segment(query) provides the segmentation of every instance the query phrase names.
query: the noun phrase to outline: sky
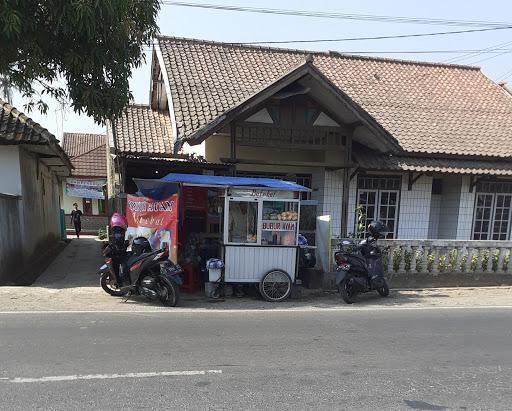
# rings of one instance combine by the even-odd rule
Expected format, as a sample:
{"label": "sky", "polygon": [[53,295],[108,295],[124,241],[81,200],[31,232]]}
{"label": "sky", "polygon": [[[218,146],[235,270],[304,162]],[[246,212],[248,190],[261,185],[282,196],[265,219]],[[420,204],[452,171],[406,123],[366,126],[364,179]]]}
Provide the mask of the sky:
{"label": "sky", "polygon": [[[162,35],[194,38],[227,42],[242,42],[384,36],[405,34],[467,30],[471,27],[454,27],[443,25],[430,25],[358,21],[209,10],[172,6],[163,4],[159,16],[160,31]],[[512,83],[512,29],[432,37],[303,44],[285,44],[280,47],[325,51],[329,50],[352,53],[372,51],[370,55],[423,61],[442,62],[468,53],[453,54],[435,53],[426,54],[384,53],[401,51],[479,50],[510,41],[511,45],[504,45],[505,52],[498,54],[482,54],[465,58],[459,63],[480,66],[486,75],[496,81],[509,74],[508,81]],[[189,2],[253,7],[303,10],[319,12],[364,14],[466,20],[476,20],[512,22],[512,2],[505,0],[432,0],[428,1],[394,0],[319,0],[313,1],[293,0],[189,0]],[[61,140],[62,132],[74,132],[95,133],[104,132],[104,127],[96,124],[89,117],[76,115],[70,107],[61,107],[54,101],[48,100],[50,110],[44,115],[36,111],[26,113]],[[147,64],[134,71],[130,84],[135,103],[148,104],[149,92],[151,53],[147,51]],[[26,101],[16,93],[12,104],[22,111]]]}

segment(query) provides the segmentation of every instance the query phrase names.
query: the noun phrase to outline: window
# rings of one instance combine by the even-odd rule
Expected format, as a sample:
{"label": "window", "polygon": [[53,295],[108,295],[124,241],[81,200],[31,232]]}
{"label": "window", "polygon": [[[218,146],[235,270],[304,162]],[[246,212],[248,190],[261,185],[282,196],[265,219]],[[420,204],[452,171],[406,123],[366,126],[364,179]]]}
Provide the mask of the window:
{"label": "window", "polygon": [[367,236],[367,225],[374,221],[380,221],[388,227],[389,231],[385,238],[395,238],[397,233],[398,213],[401,180],[400,177],[373,177],[363,176],[358,179],[358,207],[361,211],[362,221],[358,221],[359,217],[356,214],[356,233],[360,222],[364,227],[363,235]]}
{"label": "window", "polygon": [[[476,193],[473,229],[473,240],[507,240],[509,236],[512,205],[512,194],[496,193]],[[485,187],[489,189],[492,187]]]}
{"label": "window", "polygon": [[258,212],[258,202],[254,201],[234,199],[229,201],[228,243],[250,244],[250,243],[258,243],[257,234]]}
{"label": "window", "polygon": [[262,241],[262,245],[285,245],[292,246],[296,244],[298,217],[298,203],[289,201],[263,201]]}

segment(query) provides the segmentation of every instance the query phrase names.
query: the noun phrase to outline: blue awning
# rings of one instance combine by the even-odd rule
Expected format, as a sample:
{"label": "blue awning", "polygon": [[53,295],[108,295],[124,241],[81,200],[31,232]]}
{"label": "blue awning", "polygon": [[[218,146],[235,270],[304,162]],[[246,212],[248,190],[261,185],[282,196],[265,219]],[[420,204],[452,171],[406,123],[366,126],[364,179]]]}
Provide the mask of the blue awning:
{"label": "blue awning", "polygon": [[182,184],[188,186],[199,186],[223,188],[232,187],[240,187],[263,188],[278,190],[299,191],[297,192],[310,191],[310,189],[301,185],[292,182],[267,178],[254,178],[240,177],[218,176],[201,175],[191,174],[171,173],[160,179],[133,179],[141,194],[154,198],[161,198],[164,194],[174,190],[175,184]]}

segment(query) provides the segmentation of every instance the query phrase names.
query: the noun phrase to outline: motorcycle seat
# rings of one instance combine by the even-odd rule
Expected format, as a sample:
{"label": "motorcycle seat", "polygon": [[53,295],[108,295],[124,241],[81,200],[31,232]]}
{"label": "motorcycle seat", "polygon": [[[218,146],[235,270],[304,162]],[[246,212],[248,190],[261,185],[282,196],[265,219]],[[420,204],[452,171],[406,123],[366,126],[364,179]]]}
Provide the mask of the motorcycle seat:
{"label": "motorcycle seat", "polygon": [[148,256],[152,254],[156,254],[158,251],[157,249],[156,251],[146,252],[148,253],[143,253],[139,255],[133,255],[128,258],[126,262],[127,266],[131,266],[137,262],[148,257]]}

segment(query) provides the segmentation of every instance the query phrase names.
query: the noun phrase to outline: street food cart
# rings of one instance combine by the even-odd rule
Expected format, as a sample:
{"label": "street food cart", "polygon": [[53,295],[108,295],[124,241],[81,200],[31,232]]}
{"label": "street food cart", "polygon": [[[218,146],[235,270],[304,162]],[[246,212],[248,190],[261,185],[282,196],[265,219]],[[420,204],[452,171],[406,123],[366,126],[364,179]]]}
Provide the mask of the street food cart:
{"label": "street food cart", "polygon": [[300,193],[309,189],[292,182],[272,179],[180,174],[170,174],[158,180],[135,180],[139,190],[155,192],[166,184],[176,184],[182,187],[207,187],[218,191],[219,203],[223,205],[219,237],[221,245],[221,253],[218,257],[223,261],[223,269],[219,270],[220,278],[209,278],[221,287],[226,283],[241,284],[253,283],[258,284],[261,295],[268,301],[282,301],[290,295],[292,286],[296,278],[298,266],[298,242],[300,211]]}

